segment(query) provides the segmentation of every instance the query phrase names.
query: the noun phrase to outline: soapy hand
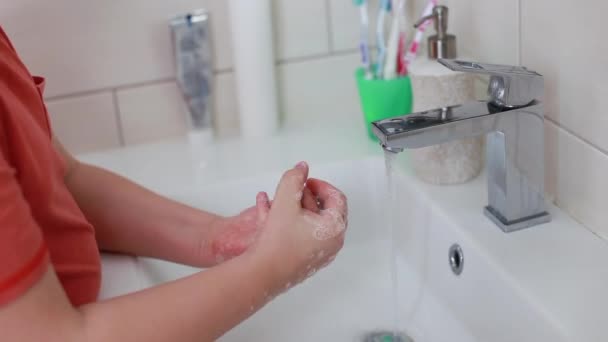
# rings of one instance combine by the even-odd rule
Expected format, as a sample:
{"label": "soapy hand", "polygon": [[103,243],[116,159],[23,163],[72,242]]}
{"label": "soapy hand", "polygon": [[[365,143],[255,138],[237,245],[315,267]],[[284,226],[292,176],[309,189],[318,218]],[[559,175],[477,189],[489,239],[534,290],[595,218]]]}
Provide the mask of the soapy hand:
{"label": "soapy hand", "polygon": [[206,247],[201,249],[205,251],[203,258],[211,260],[210,264],[219,264],[241,254],[249,248],[253,243],[257,237],[262,225],[259,219],[256,207],[254,206],[244,210],[237,215],[218,219],[212,226],[212,231]]}
{"label": "soapy hand", "polygon": [[[202,259],[210,261],[207,264],[215,265],[240,255],[248,249],[255,241],[265,223],[266,215],[261,213],[259,207],[270,208],[271,204],[266,194],[262,197],[258,196],[256,205],[246,209],[234,216],[220,218],[213,223],[208,241],[202,249]],[[303,190],[295,195],[296,198],[301,198],[301,203],[302,207],[315,213],[319,213],[319,209],[316,198],[308,187],[304,187]]]}
{"label": "soapy hand", "polygon": [[264,226],[250,252],[262,262],[270,266],[273,271],[275,287],[269,292],[276,295],[303,281],[331,262],[344,243],[344,236],[347,225],[347,201],[343,193],[328,183],[317,179],[308,179],[308,167],[306,163],[301,163],[284,174],[277,189],[272,207],[265,192],[257,195],[257,204],[258,218]]}

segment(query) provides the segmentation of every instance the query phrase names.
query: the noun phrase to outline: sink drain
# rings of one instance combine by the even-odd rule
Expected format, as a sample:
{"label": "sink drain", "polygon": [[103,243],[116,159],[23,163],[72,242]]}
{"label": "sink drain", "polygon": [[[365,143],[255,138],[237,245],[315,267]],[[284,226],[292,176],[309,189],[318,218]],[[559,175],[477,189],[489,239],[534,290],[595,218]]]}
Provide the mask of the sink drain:
{"label": "sink drain", "polygon": [[362,342],[414,342],[414,340],[408,336],[402,333],[397,333],[389,331],[377,331],[368,334],[363,337]]}
{"label": "sink drain", "polygon": [[453,244],[449,250],[449,262],[452,272],[457,276],[461,274],[464,266],[464,256],[463,252],[461,248],[458,244]]}

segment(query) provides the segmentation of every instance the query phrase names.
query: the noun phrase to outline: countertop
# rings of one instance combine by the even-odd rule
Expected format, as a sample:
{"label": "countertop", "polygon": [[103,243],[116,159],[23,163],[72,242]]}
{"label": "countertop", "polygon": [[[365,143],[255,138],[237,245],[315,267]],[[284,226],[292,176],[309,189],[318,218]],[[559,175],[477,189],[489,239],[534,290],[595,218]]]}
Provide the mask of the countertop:
{"label": "countertop", "polygon": [[237,139],[219,141],[207,146],[191,144],[187,136],[151,143],[92,153],[82,154],[77,157],[82,161],[104,167],[133,180],[140,184],[160,193],[169,194],[228,180],[246,178],[270,172],[275,172],[293,167],[298,162],[303,160],[309,163],[313,171],[316,164],[338,161],[351,160],[384,155],[378,144],[367,137],[362,118],[358,117],[350,122],[327,123],[325,126],[287,127],[277,134],[266,138],[245,140]]}

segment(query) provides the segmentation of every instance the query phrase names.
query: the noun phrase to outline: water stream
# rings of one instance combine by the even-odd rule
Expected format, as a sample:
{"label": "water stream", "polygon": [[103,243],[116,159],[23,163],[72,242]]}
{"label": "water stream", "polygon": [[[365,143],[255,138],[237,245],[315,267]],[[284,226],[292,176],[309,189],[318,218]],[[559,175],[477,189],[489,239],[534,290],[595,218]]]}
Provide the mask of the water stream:
{"label": "water stream", "polygon": [[397,192],[394,185],[394,170],[397,154],[391,152],[385,151],[385,165],[386,169],[388,202],[387,206],[389,211],[388,216],[389,216],[388,223],[390,245],[390,268],[391,286],[393,301],[392,305],[393,313],[393,322],[392,326],[393,334],[392,339],[388,338],[384,340],[387,342],[395,342],[400,340],[399,336],[401,331],[400,321],[399,298],[398,256],[398,248],[396,226],[396,213],[398,209]]}

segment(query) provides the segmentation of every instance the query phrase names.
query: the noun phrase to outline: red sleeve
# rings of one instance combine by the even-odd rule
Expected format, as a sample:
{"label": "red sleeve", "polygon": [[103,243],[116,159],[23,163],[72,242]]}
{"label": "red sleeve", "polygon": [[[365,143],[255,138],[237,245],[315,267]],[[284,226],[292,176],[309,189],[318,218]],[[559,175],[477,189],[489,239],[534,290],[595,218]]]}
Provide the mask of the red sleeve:
{"label": "red sleeve", "polygon": [[42,231],[32,216],[29,206],[23,195],[19,184],[15,176],[15,171],[5,158],[4,154],[0,152],[0,306],[4,305],[22,295],[41,278],[49,263],[47,250],[43,238]]}

